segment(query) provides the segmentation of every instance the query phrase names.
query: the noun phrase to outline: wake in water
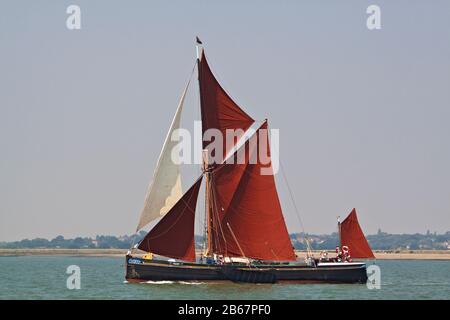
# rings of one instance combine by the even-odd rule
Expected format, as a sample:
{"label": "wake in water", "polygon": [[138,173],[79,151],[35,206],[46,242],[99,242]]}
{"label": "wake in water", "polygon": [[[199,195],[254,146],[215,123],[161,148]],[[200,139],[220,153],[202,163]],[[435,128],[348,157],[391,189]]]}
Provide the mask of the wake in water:
{"label": "wake in water", "polygon": [[196,282],[182,281],[177,282],[181,284],[194,285],[198,285],[205,284],[207,283],[201,282]]}

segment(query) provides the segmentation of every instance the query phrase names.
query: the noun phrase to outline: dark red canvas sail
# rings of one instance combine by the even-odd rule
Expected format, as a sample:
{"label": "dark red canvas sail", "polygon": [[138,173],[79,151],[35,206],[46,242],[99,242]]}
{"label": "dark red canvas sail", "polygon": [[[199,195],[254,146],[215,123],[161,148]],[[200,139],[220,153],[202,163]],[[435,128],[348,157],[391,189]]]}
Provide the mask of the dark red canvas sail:
{"label": "dark red canvas sail", "polygon": [[[214,76],[207,61],[203,51],[199,63],[199,74],[200,92],[202,123],[202,128],[203,134],[209,129],[217,129],[222,133],[223,143],[222,158],[224,159],[229,151],[236,145],[237,141],[231,141],[227,144],[226,138],[227,136],[227,129],[246,131],[255,121],[248,115],[234,102],[220,85]],[[210,141],[203,141],[203,149],[207,147]],[[238,138],[242,135],[238,135]]]}
{"label": "dark red canvas sail", "polygon": [[147,252],[152,252],[160,255],[188,261],[195,261],[194,225],[195,223],[195,211],[199,190],[202,180],[203,175],[196,182],[180,199],[171,209],[156,225],[145,237],[140,243],[138,248]]}
{"label": "dark red canvas sail", "polygon": [[369,245],[359,224],[357,217],[356,210],[353,208],[351,212],[344,221],[340,224],[341,244],[343,246],[348,246],[350,251],[350,255],[354,258],[359,258],[364,259],[375,258],[375,257]]}
{"label": "dark red canvas sail", "polygon": [[[224,164],[213,171],[212,184],[214,191],[212,204],[217,222],[214,224],[216,237],[213,237],[213,248],[215,252],[228,256],[244,256],[255,259],[281,261],[295,260],[295,256],[280,205],[273,174],[265,175],[261,174],[262,167],[271,168],[271,164],[263,165],[258,155],[256,163],[251,163],[250,159],[257,150],[249,139],[242,148],[246,148],[245,164]],[[270,150],[268,145],[267,122],[262,125],[255,133],[258,148],[262,143],[266,143],[268,156],[270,157]]]}

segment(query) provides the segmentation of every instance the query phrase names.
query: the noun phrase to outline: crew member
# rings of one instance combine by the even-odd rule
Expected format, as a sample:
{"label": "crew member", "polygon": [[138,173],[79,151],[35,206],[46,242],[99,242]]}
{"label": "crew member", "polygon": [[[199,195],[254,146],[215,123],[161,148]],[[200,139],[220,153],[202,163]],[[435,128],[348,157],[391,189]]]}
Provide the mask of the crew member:
{"label": "crew member", "polygon": [[348,246],[343,246],[342,251],[343,249],[343,255],[344,261],[348,262],[352,262],[352,259],[350,255],[349,248]]}
{"label": "crew member", "polygon": [[339,246],[337,246],[336,249],[336,262],[342,262],[342,252]]}

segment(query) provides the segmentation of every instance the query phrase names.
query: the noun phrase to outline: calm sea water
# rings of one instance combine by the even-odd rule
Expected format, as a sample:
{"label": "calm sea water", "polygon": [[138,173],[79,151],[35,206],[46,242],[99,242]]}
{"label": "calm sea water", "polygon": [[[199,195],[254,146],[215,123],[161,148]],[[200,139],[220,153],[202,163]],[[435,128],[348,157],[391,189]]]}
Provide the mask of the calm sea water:
{"label": "calm sea water", "polygon": [[[295,284],[253,285],[249,284],[165,283],[149,283],[133,284],[124,282],[124,258],[100,257],[25,256],[27,257],[0,257],[0,299],[450,299],[450,261],[377,261],[376,263],[381,269],[381,289],[369,290],[365,285]],[[69,290],[66,286],[67,275],[66,268],[70,265],[78,265],[81,270],[81,290]]]}

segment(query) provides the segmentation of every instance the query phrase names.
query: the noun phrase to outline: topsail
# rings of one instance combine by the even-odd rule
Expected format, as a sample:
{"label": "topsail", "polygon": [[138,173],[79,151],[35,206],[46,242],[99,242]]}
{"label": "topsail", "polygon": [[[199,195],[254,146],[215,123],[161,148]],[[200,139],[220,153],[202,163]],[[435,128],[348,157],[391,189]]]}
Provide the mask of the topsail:
{"label": "topsail", "polygon": [[[221,151],[222,160],[225,159],[228,152],[232,150],[244,133],[255,121],[234,102],[221,86],[213,74],[206,59],[205,53],[202,51],[201,57],[199,61],[199,78],[202,122],[202,131],[204,136],[206,131],[212,129],[219,130],[223,138],[223,148]],[[203,148],[206,149],[209,143],[208,141],[203,141]],[[228,136],[232,131],[235,136]],[[228,137],[231,141],[226,141]],[[219,160],[218,164],[223,162]]]}

